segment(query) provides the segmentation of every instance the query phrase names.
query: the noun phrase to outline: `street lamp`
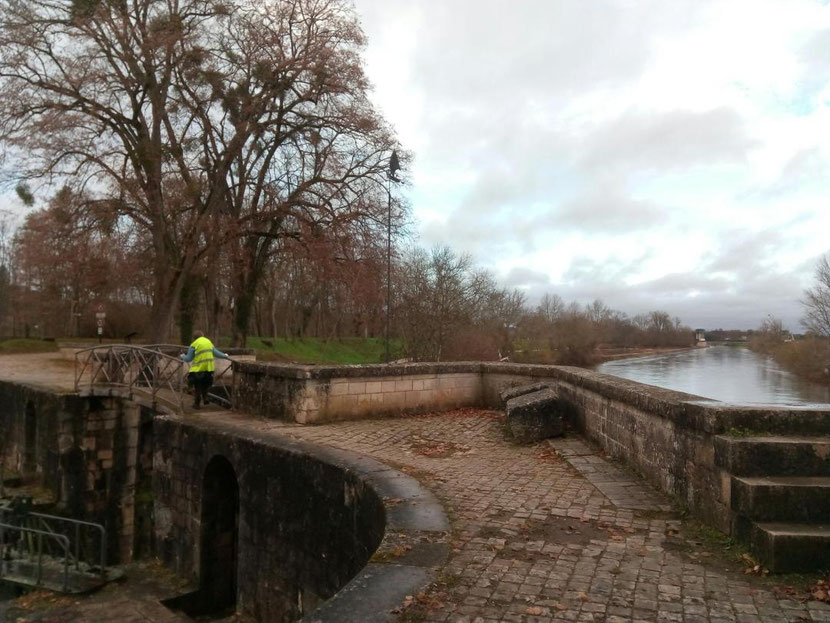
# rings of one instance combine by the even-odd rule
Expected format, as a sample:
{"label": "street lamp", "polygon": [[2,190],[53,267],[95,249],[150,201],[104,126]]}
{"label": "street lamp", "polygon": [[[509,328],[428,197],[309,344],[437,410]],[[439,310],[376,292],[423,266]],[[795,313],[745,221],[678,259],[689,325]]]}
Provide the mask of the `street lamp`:
{"label": "street lamp", "polygon": [[400,181],[396,176],[397,171],[401,168],[397,154],[394,149],[389,160],[388,181],[387,185],[388,197],[387,232],[387,276],[385,338],[385,360],[387,364],[390,362],[390,321],[391,299],[391,220],[392,206],[391,183]]}

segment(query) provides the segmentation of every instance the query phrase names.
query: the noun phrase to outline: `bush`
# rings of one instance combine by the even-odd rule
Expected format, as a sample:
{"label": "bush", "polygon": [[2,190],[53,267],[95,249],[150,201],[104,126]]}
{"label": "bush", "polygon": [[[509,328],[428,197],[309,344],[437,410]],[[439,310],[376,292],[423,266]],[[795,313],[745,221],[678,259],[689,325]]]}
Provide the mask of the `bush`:
{"label": "bush", "polygon": [[806,379],[825,384],[830,384],[830,339],[812,336],[798,341],[783,343],[772,351],[772,355],[782,367]]}

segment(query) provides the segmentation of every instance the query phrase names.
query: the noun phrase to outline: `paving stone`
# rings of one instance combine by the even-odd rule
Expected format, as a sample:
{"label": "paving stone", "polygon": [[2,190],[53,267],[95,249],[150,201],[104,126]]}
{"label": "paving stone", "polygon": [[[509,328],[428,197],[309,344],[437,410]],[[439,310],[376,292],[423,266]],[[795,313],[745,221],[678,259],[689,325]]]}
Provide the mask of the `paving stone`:
{"label": "paving stone", "polygon": [[[307,427],[230,415],[217,416],[250,423],[255,429],[365,454],[407,472],[432,490],[446,508],[452,527],[452,553],[440,575],[444,584],[438,583],[424,596],[434,606],[418,614],[427,622],[566,621],[720,623],[830,621],[830,611],[823,603],[783,600],[739,574],[696,561],[664,544],[666,531],[681,526],[680,520],[667,516],[669,501],[619,466],[597,455],[586,441],[573,436],[521,447],[506,441],[502,413],[467,409],[438,415],[337,423]],[[110,614],[114,623],[127,623],[127,617]],[[442,449],[432,456],[429,451],[430,440]]]}
{"label": "paving stone", "polygon": [[[469,597],[483,598],[487,605],[466,614],[504,621],[562,621],[735,623],[742,620],[775,623],[795,614],[800,620],[824,620],[825,612],[793,601],[783,606],[771,592],[751,586],[744,577],[700,564],[664,546],[666,530],[679,528],[681,520],[664,517],[672,507],[667,499],[621,467],[601,457],[581,438],[571,436],[520,447],[505,441],[503,416],[495,412],[463,411],[442,415],[343,423],[303,428],[269,423],[259,424],[303,439],[364,453],[410,473],[431,489],[443,503],[451,519],[456,545],[446,569],[473,580],[471,585],[459,588],[458,603]],[[439,458],[421,454],[411,439],[433,439],[468,450]],[[442,620],[437,616],[452,605],[425,614],[426,621],[457,620],[463,612]],[[490,583],[490,598],[476,585],[483,579]],[[485,611],[496,603],[504,606],[500,616]],[[550,608],[539,615],[527,613],[532,606]],[[488,550],[494,556],[486,562],[475,559]]]}

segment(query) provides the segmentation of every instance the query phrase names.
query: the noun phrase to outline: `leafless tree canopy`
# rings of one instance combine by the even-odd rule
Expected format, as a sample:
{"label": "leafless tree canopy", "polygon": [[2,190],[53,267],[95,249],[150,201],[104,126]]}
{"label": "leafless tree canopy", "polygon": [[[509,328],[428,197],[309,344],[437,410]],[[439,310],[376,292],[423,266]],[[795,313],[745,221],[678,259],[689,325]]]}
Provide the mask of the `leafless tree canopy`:
{"label": "leafless tree canopy", "polygon": [[830,337],[830,259],[826,253],[818,262],[815,271],[816,286],[805,290],[803,304],[805,311],[805,316],[802,321],[805,328],[809,331],[819,336]]}
{"label": "leafless tree canopy", "polygon": [[231,254],[239,331],[244,337],[250,317],[250,300],[264,273],[264,264],[281,237],[302,237],[310,234],[359,235],[378,227],[385,213],[384,166],[395,141],[391,131],[370,105],[360,55],[366,42],[350,6],[345,0],[71,0],[0,0],[0,132],[7,178],[72,186],[88,205],[103,206],[141,231],[152,251],[153,299],[152,330],[155,340],[165,337],[179,296],[189,279],[213,273],[220,252]]}

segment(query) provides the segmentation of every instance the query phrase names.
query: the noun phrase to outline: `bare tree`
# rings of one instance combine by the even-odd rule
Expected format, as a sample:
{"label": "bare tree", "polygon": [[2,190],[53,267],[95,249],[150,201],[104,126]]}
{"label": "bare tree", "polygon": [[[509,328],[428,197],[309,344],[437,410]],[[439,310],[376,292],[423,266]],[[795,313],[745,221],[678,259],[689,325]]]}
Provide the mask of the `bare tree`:
{"label": "bare tree", "polygon": [[537,308],[537,312],[546,322],[551,323],[560,317],[563,313],[565,308],[565,304],[563,300],[559,295],[546,293],[542,298]]}
{"label": "bare tree", "polygon": [[805,291],[802,303],[805,310],[805,316],[802,320],[802,324],[808,331],[820,336],[830,337],[830,256],[826,254],[818,260],[815,272],[816,286]]}
{"label": "bare tree", "polygon": [[210,260],[202,276],[214,269],[220,247],[234,242],[236,328],[241,340],[247,330],[253,295],[276,239],[362,221],[364,227],[376,226],[385,194],[379,184],[387,155],[394,143],[390,130],[369,106],[360,55],[365,40],[347,0],[240,0],[219,3],[212,0],[127,0],[119,3],[100,0],[0,0],[0,136],[14,179],[70,183],[146,232],[151,247],[154,288],[151,339],[163,341],[169,329],[179,296],[200,262]]}

